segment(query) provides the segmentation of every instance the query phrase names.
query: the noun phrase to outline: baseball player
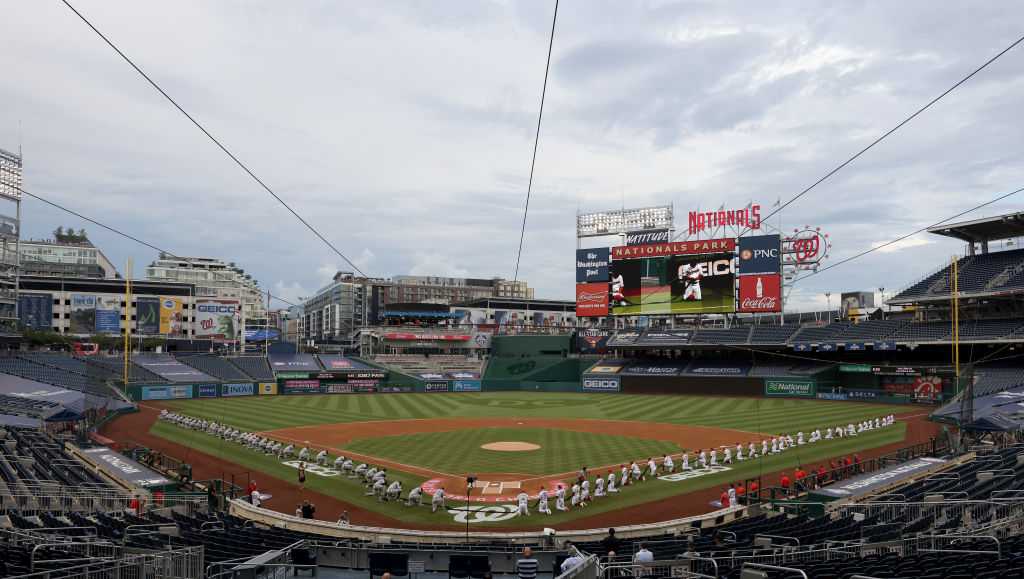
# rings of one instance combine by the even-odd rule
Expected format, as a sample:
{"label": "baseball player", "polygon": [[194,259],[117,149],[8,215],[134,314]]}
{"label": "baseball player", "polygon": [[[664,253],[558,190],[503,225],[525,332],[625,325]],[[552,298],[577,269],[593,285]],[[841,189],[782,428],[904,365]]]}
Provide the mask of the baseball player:
{"label": "baseball player", "polygon": [[678,267],[677,276],[684,286],[683,301],[702,301],[702,295],[700,283],[703,276],[701,266],[692,264],[686,263]]}
{"label": "baseball player", "polygon": [[625,486],[629,484],[628,470],[627,466],[623,464],[621,468],[619,480],[621,485]]}
{"label": "baseball player", "polygon": [[353,461],[346,458],[342,465],[342,470],[347,476],[351,477],[353,468]]}
{"label": "baseball player", "polygon": [[345,461],[345,457],[341,456],[337,456],[333,463],[333,465],[334,469],[339,470],[339,471],[343,469],[343,465]]}
{"label": "baseball player", "polygon": [[647,475],[651,477],[651,478],[655,478],[657,474],[657,466],[656,462],[653,458],[649,458],[647,465]]}
{"label": "baseball player", "polygon": [[568,510],[565,504],[565,488],[563,484],[559,484],[556,491],[556,509],[560,511],[566,511]]}
{"label": "baseball player", "polygon": [[726,446],[723,451],[723,464],[732,464],[732,453],[730,447]]}
{"label": "baseball player", "polygon": [[833,437],[833,429],[830,427],[828,427],[824,436],[825,440],[831,440]]}
{"label": "baseball player", "polygon": [[794,440],[792,436],[787,434],[784,437],[786,441],[786,448],[791,448],[795,446]]}
{"label": "baseball player", "polygon": [[752,459],[756,458],[758,456],[756,452],[756,449],[754,441],[750,441],[748,444],[748,457]]}
{"label": "baseball player", "polygon": [[605,479],[599,475],[595,480],[595,485],[594,498],[600,498],[606,496],[605,491]]}
{"label": "baseball player", "polygon": [[681,460],[681,471],[687,471],[692,469],[689,465],[689,460],[688,453],[684,450]]}
{"label": "baseball player", "polygon": [[713,467],[718,466],[718,458],[716,449],[712,448],[710,451],[710,466]]}
{"label": "baseball player", "polygon": [[302,447],[302,448],[299,452],[298,459],[301,461],[308,461],[310,452],[308,448],[306,447]]}
{"label": "baseball player", "polygon": [[607,488],[609,493],[618,493],[619,491],[616,485],[616,475],[614,470],[610,470],[607,476]]}
{"label": "baseball player", "polygon": [[541,487],[538,496],[537,508],[539,513],[547,515],[550,515],[551,513],[549,505],[549,496],[545,487]]}
{"label": "baseball player", "polygon": [[700,449],[698,456],[698,465],[701,470],[707,468],[707,455],[704,449]]}
{"label": "baseball player", "polygon": [[521,491],[517,496],[518,510],[518,516],[529,516],[528,501],[528,495],[525,491]]}
{"label": "baseball player", "polygon": [[579,494],[580,488],[578,483],[575,483],[571,488],[570,506],[573,508],[579,506]]}
{"label": "baseball player", "polygon": [[581,489],[580,502],[581,506],[585,505],[590,499],[590,480],[584,479],[580,485]]}
{"label": "baseball player", "polygon": [[369,482],[374,480],[374,478],[378,471],[377,467],[373,466],[368,469],[364,474],[364,481]]}
{"label": "baseball player", "polygon": [[674,470],[674,462],[670,454],[665,454],[663,461],[662,466],[665,472],[671,474]]}
{"label": "baseball player", "polygon": [[401,484],[398,480],[394,481],[387,487],[385,500],[391,501],[392,500],[399,500],[402,490]]}
{"label": "baseball player", "polygon": [[406,506],[418,506],[422,505],[422,487],[416,485],[409,493],[406,502],[405,501]]}
{"label": "baseball player", "polygon": [[375,496],[379,501],[383,501],[387,485],[386,480],[382,478],[377,478],[379,479],[374,479],[371,489],[367,494]]}
{"label": "baseball player", "polygon": [[841,426],[837,426],[835,430],[836,432],[836,437],[841,438],[845,437],[845,428]]}
{"label": "baseball player", "polygon": [[439,487],[434,493],[432,499],[432,513],[435,513],[439,508],[443,509],[445,504],[445,491],[444,487]]}
{"label": "baseball player", "polygon": [[779,446],[778,439],[773,437],[771,440],[771,453],[774,454],[778,454],[779,452]]}
{"label": "baseball player", "polygon": [[290,457],[294,450],[294,446],[291,444],[289,444],[283,448],[280,456],[278,457]]}
{"label": "baseball player", "polygon": [[743,448],[741,443],[737,442],[735,447],[736,457],[738,461],[742,461],[746,459],[745,458],[743,454]]}
{"label": "baseball player", "polygon": [[354,470],[354,474],[356,478],[364,478],[366,473],[368,469],[368,465],[365,463],[360,463]]}
{"label": "baseball player", "polygon": [[638,483],[642,476],[642,472],[640,468],[635,461],[631,463],[631,470],[633,483]]}
{"label": "baseball player", "polygon": [[328,458],[328,454],[326,450],[321,450],[316,454],[315,458],[316,464],[322,466],[326,466],[327,458]]}
{"label": "baseball player", "polygon": [[611,300],[614,305],[624,306],[628,305],[623,292],[625,283],[622,274],[620,274],[612,278],[611,283]]}
{"label": "baseball player", "polygon": [[799,445],[804,445],[805,443],[804,435],[803,431],[798,431],[796,440],[796,444]]}

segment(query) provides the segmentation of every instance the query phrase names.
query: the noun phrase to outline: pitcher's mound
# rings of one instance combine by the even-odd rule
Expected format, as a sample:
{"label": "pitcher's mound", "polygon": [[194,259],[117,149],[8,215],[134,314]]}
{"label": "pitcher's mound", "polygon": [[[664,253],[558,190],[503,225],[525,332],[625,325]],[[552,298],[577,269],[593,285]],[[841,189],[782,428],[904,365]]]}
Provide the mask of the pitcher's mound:
{"label": "pitcher's mound", "polygon": [[487,450],[509,452],[515,452],[532,451],[540,449],[542,446],[533,443],[514,441],[504,441],[500,442],[493,442],[482,445],[481,448]]}

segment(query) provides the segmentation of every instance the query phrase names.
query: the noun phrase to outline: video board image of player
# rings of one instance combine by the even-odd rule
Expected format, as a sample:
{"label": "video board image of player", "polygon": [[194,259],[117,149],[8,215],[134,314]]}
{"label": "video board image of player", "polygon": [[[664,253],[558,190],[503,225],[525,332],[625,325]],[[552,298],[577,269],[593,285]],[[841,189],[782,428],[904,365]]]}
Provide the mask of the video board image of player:
{"label": "video board image of player", "polygon": [[734,281],[736,264],[734,254],[717,254],[686,255],[614,261],[612,265],[610,306],[613,315],[697,314],[702,313],[730,313],[735,311]]}

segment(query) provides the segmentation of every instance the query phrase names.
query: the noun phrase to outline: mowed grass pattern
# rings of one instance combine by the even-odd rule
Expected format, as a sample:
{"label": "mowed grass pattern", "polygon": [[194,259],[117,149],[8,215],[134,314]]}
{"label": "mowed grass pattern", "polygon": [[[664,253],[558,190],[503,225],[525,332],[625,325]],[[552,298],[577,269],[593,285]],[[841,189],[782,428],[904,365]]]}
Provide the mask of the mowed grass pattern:
{"label": "mowed grass pattern", "polygon": [[372,421],[446,417],[500,417],[589,418],[713,426],[755,432],[792,432],[849,423],[890,413],[907,413],[915,408],[906,406],[887,406],[847,402],[778,398],[746,398],[676,395],[580,394],[517,392],[488,393],[319,395],[266,396],[174,401],[166,404],[195,416],[227,424],[250,431],[264,431],[294,426]]}
{"label": "mowed grass pattern", "polygon": [[[477,472],[528,474],[540,475],[575,471],[582,465],[594,467],[613,464],[632,457],[662,456],[666,453],[682,451],[678,446],[670,442],[625,436],[536,428],[484,428],[472,430],[401,435],[357,440],[349,443],[345,449],[398,462],[402,464],[426,467],[448,474],[464,474],[468,465]],[[516,452],[493,451],[480,448],[483,444],[503,441],[529,442],[541,446],[539,450]]]}

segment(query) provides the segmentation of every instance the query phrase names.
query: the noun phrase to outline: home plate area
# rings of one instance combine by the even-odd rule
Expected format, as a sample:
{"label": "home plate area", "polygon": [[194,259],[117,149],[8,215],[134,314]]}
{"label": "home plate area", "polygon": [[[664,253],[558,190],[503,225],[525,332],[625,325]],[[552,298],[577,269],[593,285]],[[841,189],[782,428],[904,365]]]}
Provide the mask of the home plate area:
{"label": "home plate area", "polygon": [[541,486],[546,487],[553,497],[558,484],[567,484],[559,479],[534,478],[523,479],[521,475],[502,475],[486,474],[481,476],[474,483],[468,495],[463,491],[467,489],[466,478],[438,478],[427,480],[422,486],[425,496],[430,496],[439,488],[444,487],[447,500],[483,503],[505,503],[515,501],[517,495],[525,490],[532,501],[538,497]]}

